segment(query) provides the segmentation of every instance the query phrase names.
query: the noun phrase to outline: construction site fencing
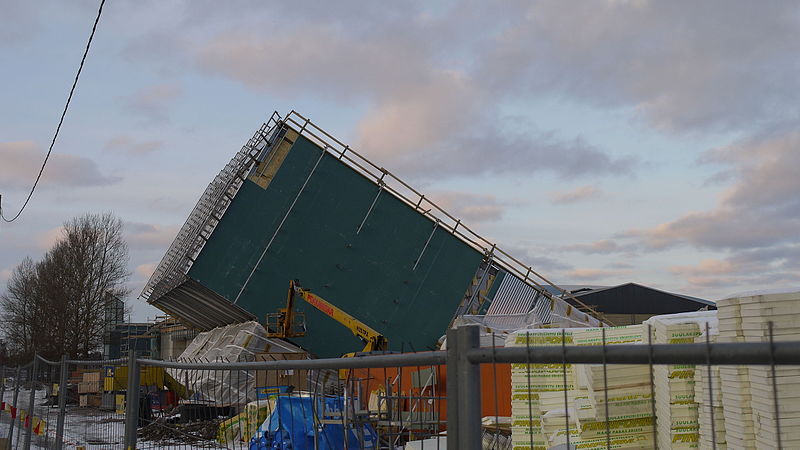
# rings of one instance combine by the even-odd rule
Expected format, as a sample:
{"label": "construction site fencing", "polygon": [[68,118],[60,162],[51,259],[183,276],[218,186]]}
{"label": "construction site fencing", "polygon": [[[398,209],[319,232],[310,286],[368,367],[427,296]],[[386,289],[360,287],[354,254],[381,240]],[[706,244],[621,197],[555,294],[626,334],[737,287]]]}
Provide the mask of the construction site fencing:
{"label": "construction site fencing", "polygon": [[[538,330],[516,334],[516,340],[503,347],[480,347],[479,326],[465,326],[447,331],[447,350],[327,359],[252,361],[165,361],[135,358],[100,361],[48,361],[39,357],[22,367],[1,367],[0,443],[12,449],[113,448],[236,448],[400,449],[695,448],[721,448],[741,431],[715,429],[733,412],[722,408],[718,372],[725,367],[764,376],[748,399],[757,428],[763,435],[755,448],[796,448],[796,416],[785,417],[800,401],[796,392],[781,392],[782,381],[800,374],[800,342],[772,341],[757,343],[717,343],[655,344],[649,337],[646,343],[610,345],[615,328],[601,329],[598,345],[576,345],[565,330]],[[683,403],[663,399],[661,388],[678,389],[675,383],[692,370],[694,391],[675,393],[687,397]],[[700,424],[680,425],[683,406],[699,412]],[[582,372],[588,389],[584,404],[571,389]],[[581,415],[583,408],[595,411],[592,420]]]}

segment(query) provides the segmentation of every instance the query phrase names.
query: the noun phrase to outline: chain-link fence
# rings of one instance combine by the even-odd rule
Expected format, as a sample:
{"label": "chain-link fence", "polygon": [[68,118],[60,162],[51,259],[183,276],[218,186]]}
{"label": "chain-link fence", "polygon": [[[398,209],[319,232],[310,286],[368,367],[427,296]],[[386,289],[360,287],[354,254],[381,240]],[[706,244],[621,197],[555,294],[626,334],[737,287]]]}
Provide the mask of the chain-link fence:
{"label": "chain-link fence", "polygon": [[721,342],[700,325],[669,327],[647,325],[591,329],[540,329],[508,334],[504,347],[480,347],[479,327],[467,326],[448,331],[447,350],[331,359],[310,359],[298,354],[266,354],[252,361],[160,361],[144,359],[105,361],[49,361],[39,358],[25,366],[0,368],[3,407],[0,413],[0,448],[78,448],[405,449],[698,448],[800,448],[796,426],[800,413],[800,345],[770,327],[763,342]]}

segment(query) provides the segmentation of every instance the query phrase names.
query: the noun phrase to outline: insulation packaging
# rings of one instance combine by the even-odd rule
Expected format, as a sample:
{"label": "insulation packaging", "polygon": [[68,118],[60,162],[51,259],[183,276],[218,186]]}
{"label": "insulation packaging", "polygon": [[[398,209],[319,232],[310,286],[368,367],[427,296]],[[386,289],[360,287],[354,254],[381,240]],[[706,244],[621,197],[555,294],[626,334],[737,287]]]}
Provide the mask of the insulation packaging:
{"label": "insulation packaging", "polygon": [[[252,321],[217,328],[197,335],[177,360],[183,362],[224,362],[255,361],[258,354],[271,351],[276,352],[300,352],[300,349],[283,341],[268,339],[266,331],[259,323]],[[256,381],[254,372],[242,370],[201,370],[167,369],[169,375],[182,384],[188,380],[195,399],[220,403],[246,403],[256,400]]]}
{"label": "insulation packaging", "polygon": [[[512,450],[544,450],[550,447],[542,430],[542,415],[550,411],[564,408],[564,396],[565,390],[574,392],[571,367],[567,367],[567,384],[564,383],[564,366],[557,364],[512,364],[511,374],[512,442]],[[566,339],[567,345],[571,344],[571,335],[568,330],[554,329],[531,329],[508,334],[505,347],[517,347],[549,345],[561,345],[562,340]],[[574,395],[569,401],[574,401]]]}
{"label": "insulation packaging", "polygon": [[[755,449],[755,439],[749,376],[749,368],[745,366],[724,366],[719,369],[722,386],[723,413],[726,426],[726,445],[732,449]],[[718,342],[727,342],[731,343],[744,342],[744,337],[742,329],[742,318],[739,298],[731,298],[717,302],[720,332],[718,338]]]}
{"label": "insulation packaging", "polygon": [[[606,383],[604,378],[602,365],[514,364],[512,368],[512,409],[515,419],[512,425],[512,440],[515,450],[531,448],[531,436],[535,443],[534,448],[547,448],[568,443],[582,449],[605,449],[610,440],[611,448],[628,449],[640,449],[653,448],[651,394],[648,368],[628,365],[610,365],[606,367]],[[576,328],[572,329],[544,329],[522,330],[510,334],[506,342],[506,347],[532,345],[603,345],[603,330],[599,328]],[[607,345],[642,343],[642,326],[636,325],[625,327],[605,328]],[[538,397],[539,414],[528,411],[528,396]],[[605,390],[608,386],[609,422],[606,426]]]}
{"label": "insulation packaging", "polygon": [[[722,400],[722,383],[720,373],[721,366],[710,366],[711,375],[709,379],[709,366],[698,366],[695,370],[695,392],[694,399],[698,406],[698,420],[700,437],[699,448],[704,449],[718,449],[723,450],[727,447],[725,429],[725,421]],[[696,337],[695,343],[706,344],[705,335]],[[710,338],[710,343],[715,343],[719,334],[712,331]]]}
{"label": "insulation packaging", "polygon": [[[755,448],[755,439],[749,378],[749,367],[743,366],[720,366],[719,370],[720,376],[722,409],[725,426],[725,443],[727,448],[734,450]],[[716,341],[722,343],[729,343],[744,342],[744,336],[742,330],[742,318],[739,298],[730,298],[717,301],[719,329]]]}
{"label": "insulation packaging", "polygon": [[[578,389],[587,396],[591,409],[591,415],[587,417],[579,417],[580,439],[573,442],[581,448],[604,448],[609,445],[613,448],[653,448],[652,390],[650,384],[649,366],[616,364],[604,366],[599,364],[574,364]],[[646,333],[641,325],[574,330],[573,335],[574,345],[621,345],[642,344]]]}
{"label": "insulation packaging", "polygon": [[[659,448],[688,449],[699,448],[700,438],[700,427],[698,413],[698,404],[695,400],[695,366],[684,364],[654,365],[654,378],[656,397],[657,436]],[[656,316],[645,321],[653,334],[652,340],[654,344],[683,344],[694,343],[697,337],[704,334],[708,324],[709,330],[717,328],[716,311],[700,311],[696,312]]]}
{"label": "insulation packaging", "polygon": [[[753,428],[757,448],[800,448],[800,380],[800,369],[796,366],[776,366],[774,376],[770,366],[749,366],[748,372]],[[800,292],[759,295],[739,298],[738,305],[740,309],[742,334],[745,342],[770,342],[769,322],[773,323],[773,338],[775,342],[800,340]],[[778,434],[778,416],[780,420],[780,438]]]}

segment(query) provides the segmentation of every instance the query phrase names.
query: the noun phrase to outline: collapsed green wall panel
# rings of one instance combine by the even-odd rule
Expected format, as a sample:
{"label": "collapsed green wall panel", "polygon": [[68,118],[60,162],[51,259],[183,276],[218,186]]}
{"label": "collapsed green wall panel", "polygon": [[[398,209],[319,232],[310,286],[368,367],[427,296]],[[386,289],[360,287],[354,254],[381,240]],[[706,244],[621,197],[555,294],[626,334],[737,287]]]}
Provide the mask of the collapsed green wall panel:
{"label": "collapsed green wall panel", "polygon": [[[301,194],[297,195],[323,151],[303,136],[297,140],[267,189],[246,181],[197,258],[188,275],[233,302],[296,196],[297,201],[236,304],[260,318],[284,306],[289,279],[299,279],[303,285],[389,337],[390,350],[425,350],[433,347],[442,335],[482,259],[482,255],[439,226],[435,231],[433,222],[387,192],[381,192],[360,233],[355,233],[378,193],[378,186],[331,155],[325,154]],[[296,309],[305,312],[308,329],[307,336],[294,340],[320,357],[331,357],[361,349],[362,343],[346,329],[309,305],[300,303]],[[430,236],[430,242],[415,270],[414,264]]]}

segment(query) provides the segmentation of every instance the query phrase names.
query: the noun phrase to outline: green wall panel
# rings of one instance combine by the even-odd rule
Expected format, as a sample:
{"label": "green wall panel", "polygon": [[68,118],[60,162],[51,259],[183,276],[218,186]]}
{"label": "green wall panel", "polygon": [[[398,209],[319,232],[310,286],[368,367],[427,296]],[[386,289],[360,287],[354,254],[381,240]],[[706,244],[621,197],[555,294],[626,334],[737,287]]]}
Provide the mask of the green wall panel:
{"label": "green wall panel", "polygon": [[[482,255],[441,228],[434,229],[434,223],[388,193],[382,191],[360,234],[356,231],[378,192],[378,187],[331,155],[325,154],[237,303],[260,318],[284,305],[289,279],[296,278],[305,286],[387,336],[392,350],[424,350],[435,346],[436,340],[442,335],[482,259]],[[301,136],[295,143],[269,187],[265,190],[249,180],[244,184],[190,270],[188,275],[230,300],[235,298],[321,154],[321,149]],[[308,334],[295,341],[323,358],[361,349],[362,345],[349,331],[309,305],[300,302],[297,309],[306,312]],[[416,269],[411,270],[430,235],[431,239]]]}

